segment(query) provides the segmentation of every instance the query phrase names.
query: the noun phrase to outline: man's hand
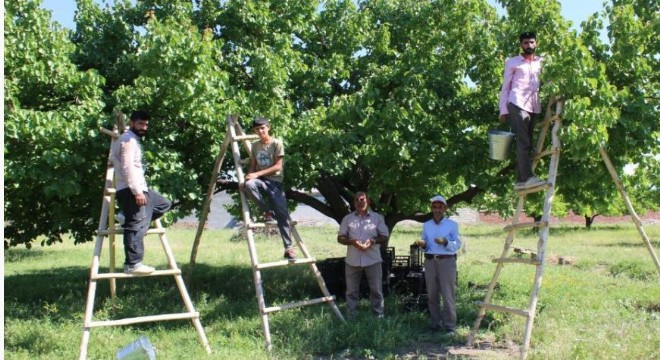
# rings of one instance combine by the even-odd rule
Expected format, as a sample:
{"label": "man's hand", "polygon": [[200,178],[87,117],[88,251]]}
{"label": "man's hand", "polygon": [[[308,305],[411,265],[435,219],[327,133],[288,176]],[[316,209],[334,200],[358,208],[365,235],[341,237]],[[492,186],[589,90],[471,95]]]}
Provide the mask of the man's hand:
{"label": "man's hand", "polygon": [[354,240],[351,240],[353,246],[359,250],[362,251],[366,251],[371,245],[371,240],[368,240],[364,243],[362,243],[358,240],[356,239],[352,239]]}
{"label": "man's hand", "polygon": [[143,206],[147,204],[147,199],[144,193],[139,194],[135,195],[136,204],[139,206]]}
{"label": "man's hand", "polygon": [[506,122],[508,119],[508,114],[504,114],[499,117],[499,121],[502,123]]}
{"label": "man's hand", "polygon": [[419,239],[421,240],[416,240],[414,243],[414,245],[416,245],[420,248],[425,249],[426,247],[426,241]]}
{"label": "man's hand", "polygon": [[245,175],[245,181],[250,180],[258,178],[258,176],[256,176],[256,173],[249,173]]}

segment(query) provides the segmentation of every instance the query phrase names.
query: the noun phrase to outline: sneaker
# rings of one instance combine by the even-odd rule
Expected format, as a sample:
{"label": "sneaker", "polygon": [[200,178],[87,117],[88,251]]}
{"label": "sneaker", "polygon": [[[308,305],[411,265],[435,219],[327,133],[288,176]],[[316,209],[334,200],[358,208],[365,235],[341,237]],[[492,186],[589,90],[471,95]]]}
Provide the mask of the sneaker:
{"label": "sneaker", "polygon": [[149,266],[140,263],[133,265],[124,265],[124,273],[128,274],[137,275],[146,275],[154,272],[156,268]]}
{"label": "sneaker", "polygon": [[296,258],[295,253],[293,248],[289,248],[285,250],[284,254],[284,258],[288,259],[288,260],[292,261],[296,260]]}
{"label": "sneaker", "polygon": [[277,225],[277,221],[274,218],[274,212],[272,211],[268,211],[264,213],[265,224],[272,225]]}
{"label": "sneaker", "polygon": [[125,222],[125,216],[123,212],[121,211],[120,211],[115,214],[115,218],[116,224],[123,227],[123,226]]}
{"label": "sneaker", "polygon": [[517,182],[514,186],[514,190],[524,190],[533,188],[545,185],[547,181],[537,178],[539,177],[533,176],[529,178],[524,182]]}

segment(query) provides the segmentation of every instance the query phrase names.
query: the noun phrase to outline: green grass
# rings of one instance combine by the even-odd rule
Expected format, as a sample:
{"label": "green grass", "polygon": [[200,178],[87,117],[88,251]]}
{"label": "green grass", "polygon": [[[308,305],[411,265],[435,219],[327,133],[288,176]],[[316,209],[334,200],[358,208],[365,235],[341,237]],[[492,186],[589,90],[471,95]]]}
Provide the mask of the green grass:
{"label": "green grass", "polygon": [[[450,346],[462,346],[477,314],[474,301],[482,299],[495,267],[491,260],[501,254],[504,234],[499,227],[479,225],[460,228],[469,250],[459,256],[459,281],[457,305],[459,328],[456,336],[448,337],[429,332],[426,328],[428,317],[424,312],[406,312],[402,296],[388,295],[386,299],[386,318],[380,321],[371,317],[366,300],[357,319],[344,323],[339,322],[328,305],[317,305],[278,312],[270,316],[273,352],[265,352],[263,334],[255,296],[254,285],[246,243],[229,230],[204,232],[193,275],[186,283],[196,309],[199,313],[214,354],[207,356],[190,321],[174,321],[92,329],[88,353],[90,359],[111,359],[119,348],[145,334],[157,349],[159,359],[207,358],[214,359],[328,359],[352,358],[401,359],[405,353],[422,353],[424,344],[432,343]],[[546,258],[571,257],[572,265],[548,264],[545,268],[532,341],[530,359],[654,359],[660,356],[660,283],[651,258],[633,224],[595,226],[592,230],[568,227],[552,228]],[[13,248],[5,251],[5,337],[5,359],[72,359],[78,356],[93,243],[75,246],[68,240],[63,244],[29,250]],[[117,280],[118,298],[112,302],[107,281],[99,281],[94,319],[112,319],[185,311],[174,281],[169,277]],[[306,266],[262,270],[267,305],[320,297],[320,292]],[[527,307],[534,275],[534,266],[510,264],[504,268],[493,302],[514,307]],[[510,342],[521,344],[525,325],[523,317],[487,311],[478,336],[504,346]],[[336,243],[336,227],[298,228],[316,259],[344,256],[346,248]],[[178,262],[186,273],[195,230],[171,229],[167,234]],[[279,235],[261,236],[256,239],[261,262],[279,260],[283,254]],[[399,255],[407,254],[409,244],[419,236],[419,226],[400,226],[395,230],[390,243]],[[149,236],[145,263],[165,268],[165,258],[156,237]],[[518,233],[514,246],[535,249],[537,238],[532,231]],[[645,226],[657,252],[660,225]],[[107,241],[101,263],[106,270],[109,262]],[[122,246],[117,243],[117,263],[123,262]],[[340,310],[345,311],[345,303],[339,301]]]}

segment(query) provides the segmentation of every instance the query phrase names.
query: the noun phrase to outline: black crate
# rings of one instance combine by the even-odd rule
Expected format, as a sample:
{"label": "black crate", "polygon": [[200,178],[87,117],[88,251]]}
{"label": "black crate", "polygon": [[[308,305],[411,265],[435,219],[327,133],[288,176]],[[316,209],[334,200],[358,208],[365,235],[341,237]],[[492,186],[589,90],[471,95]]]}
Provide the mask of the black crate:
{"label": "black crate", "polygon": [[392,269],[398,268],[402,268],[409,269],[410,265],[410,256],[395,256],[392,265]]}
{"label": "black crate", "polygon": [[410,270],[415,271],[420,271],[423,269],[424,263],[424,250],[420,249],[418,245],[410,245]]}
{"label": "black crate", "polygon": [[330,294],[334,295],[338,298],[342,298],[345,297],[345,291],[346,287],[345,280],[345,257],[339,258],[329,258],[317,263],[318,268],[326,284],[326,286]]}
{"label": "black crate", "polygon": [[422,294],[418,295],[409,297],[404,300],[404,307],[405,311],[409,312],[418,311],[426,311],[428,308],[428,298],[426,294]]}

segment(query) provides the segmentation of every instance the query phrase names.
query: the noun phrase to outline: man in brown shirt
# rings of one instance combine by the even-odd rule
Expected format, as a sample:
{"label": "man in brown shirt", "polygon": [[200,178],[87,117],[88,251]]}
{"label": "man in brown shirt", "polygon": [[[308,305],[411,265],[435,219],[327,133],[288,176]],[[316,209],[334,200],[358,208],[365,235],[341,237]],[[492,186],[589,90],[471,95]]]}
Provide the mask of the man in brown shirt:
{"label": "man in brown shirt", "polygon": [[[259,136],[259,140],[252,143],[252,152],[250,158],[250,166],[245,178],[245,183],[241,188],[260,208],[264,213],[265,223],[270,224],[277,223],[285,247],[284,258],[295,261],[295,255],[292,242],[287,204],[282,184],[283,178],[284,146],[282,141],[269,135],[270,125],[268,119],[261,117],[256,117],[252,124],[252,130]],[[265,201],[262,194],[266,194],[269,202]]]}

